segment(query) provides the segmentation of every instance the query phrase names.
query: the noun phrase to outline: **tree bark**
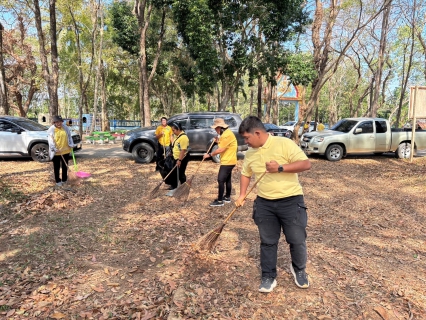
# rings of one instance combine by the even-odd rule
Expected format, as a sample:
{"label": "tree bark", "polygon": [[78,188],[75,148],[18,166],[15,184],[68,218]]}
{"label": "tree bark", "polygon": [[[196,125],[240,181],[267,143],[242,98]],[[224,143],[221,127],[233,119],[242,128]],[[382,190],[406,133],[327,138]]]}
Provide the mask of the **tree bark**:
{"label": "tree bark", "polygon": [[257,117],[260,119],[264,118],[263,117],[262,102],[262,85],[263,87],[262,81],[262,77],[260,74],[258,77],[258,82],[257,99]]}
{"label": "tree bark", "polygon": [[48,61],[48,56],[46,48],[46,43],[42,27],[40,6],[39,5],[39,0],[33,0],[34,7],[33,9],[38,38],[42,68],[42,74],[47,86],[49,97],[49,114],[51,118],[58,113],[58,80],[59,76],[58,55],[56,43],[57,42],[56,33],[56,8],[55,6],[56,0],[50,0],[49,3],[50,31],[50,40],[51,44],[50,53],[51,57],[52,71],[50,71]]}
{"label": "tree bark", "polygon": [[6,115],[9,113],[8,96],[5,77],[4,59],[3,54],[3,36],[4,28],[2,24],[0,22],[0,115]]}
{"label": "tree bark", "polygon": [[387,38],[389,21],[389,17],[391,9],[392,0],[390,0],[384,8],[383,12],[383,16],[380,41],[378,61],[378,66],[375,75],[374,82],[373,99],[371,107],[371,111],[370,116],[372,117],[376,117],[379,106],[380,91],[382,82],[382,78],[383,70],[385,59],[385,54],[387,43]]}

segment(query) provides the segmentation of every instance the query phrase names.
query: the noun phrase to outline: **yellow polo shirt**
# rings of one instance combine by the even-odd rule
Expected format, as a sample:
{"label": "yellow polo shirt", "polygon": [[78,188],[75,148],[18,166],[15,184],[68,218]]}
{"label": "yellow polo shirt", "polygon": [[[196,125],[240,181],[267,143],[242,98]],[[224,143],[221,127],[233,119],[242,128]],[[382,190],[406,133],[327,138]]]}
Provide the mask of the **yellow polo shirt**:
{"label": "yellow polo shirt", "polygon": [[71,152],[71,149],[68,144],[68,139],[66,131],[64,129],[60,128],[59,129],[55,127],[54,132],[54,138],[57,150],[59,151],[54,155],[62,155],[67,154]]}
{"label": "yellow polo shirt", "polygon": [[182,150],[188,150],[189,144],[189,140],[187,136],[183,131],[179,136],[178,135],[174,141],[173,148],[173,158],[177,160],[179,157],[181,149]]}
{"label": "yellow polo shirt", "polygon": [[[267,140],[263,146],[259,148],[250,148],[246,153],[242,171],[242,176],[251,177],[255,173],[256,180],[266,169],[266,162],[273,160],[283,165],[308,159],[304,152],[290,139],[276,136],[269,136]],[[302,187],[299,182],[297,173],[284,173],[267,173],[257,185],[258,195],[263,198],[272,200],[284,198],[297,195],[303,195]]]}
{"label": "yellow polo shirt", "polygon": [[226,129],[220,137],[218,144],[219,149],[220,148],[227,148],[224,152],[220,154],[220,161],[221,165],[233,165],[237,164],[237,147],[238,149],[236,137],[233,132],[229,129]]}
{"label": "yellow polo shirt", "polygon": [[160,144],[164,146],[169,146],[171,141],[171,138],[173,133],[171,127],[167,125],[168,126],[164,127],[161,125],[159,126],[158,126],[155,132],[155,134],[156,136],[160,134],[162,132],[164,132],[164,136],[163,136],[159,139],[158,139]]}

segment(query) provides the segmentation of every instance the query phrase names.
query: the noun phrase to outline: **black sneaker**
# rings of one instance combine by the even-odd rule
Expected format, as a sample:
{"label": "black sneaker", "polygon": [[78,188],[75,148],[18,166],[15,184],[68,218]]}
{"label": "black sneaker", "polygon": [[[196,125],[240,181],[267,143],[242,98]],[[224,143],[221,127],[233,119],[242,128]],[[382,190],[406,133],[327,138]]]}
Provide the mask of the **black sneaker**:
{"label": "black sneaker", "polygon": [[259,287],[259,292],[268,293],[273,291],[277,284],[277,282],[274,278],[268,277],[262,277],[261,283]]}
{"label": "black sneaker", "polygon": [[291,263],[290,266],[290,270],[293,275],[295,282],[296,285],[300,288],[301,288],[305,289],[309,287],[309,281],[308,276],[305,271],[306,270],[301,270],[296,272],[293,267]]}
{"label": "black sneaker", "polygon": [[219,206],[223,206],[224,204],[224,202],[222,201],[220,201],[216,199],[217,200],[214,200],[211,204],[210,202],[210,206],[215,207]]}
{"label": "black sneaker", "polygon": [[226,203],[230,203],[231,201],[230,197],[223,197],[223,202]]}

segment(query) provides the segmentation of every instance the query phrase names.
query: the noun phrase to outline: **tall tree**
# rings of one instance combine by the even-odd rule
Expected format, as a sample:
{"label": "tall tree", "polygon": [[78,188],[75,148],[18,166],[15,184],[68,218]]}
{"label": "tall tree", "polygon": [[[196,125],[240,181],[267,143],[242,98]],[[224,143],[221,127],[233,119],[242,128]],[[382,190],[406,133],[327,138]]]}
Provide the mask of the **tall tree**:
{"label": "tall tree", "polygon": [[[58,100],[58,91],[59,69],[58,59],[57,38],[56,15],[56,0],[49,0],[49,36],[50,48],[46,50],[47,43],[43,29],[41,12],[39,2],[39,0],[32,0],[32,5],[28,2],[28,4],[34,12],[35,26],[36,26],[38,38],[43,77],[47,86],[49,97],[49,113],[51,117],[54,115],[58,114],[59,107]],[[50,57],[51,65],[49,68],[48,57],[48,52],[50,52]]]}
{"label": "tall tree", "polygon": [[2,24],[0,22],[0,114],[6,115],[9,113],[8,98],[5,75],[4,61],[3,50],[3,38],[4,28]]}

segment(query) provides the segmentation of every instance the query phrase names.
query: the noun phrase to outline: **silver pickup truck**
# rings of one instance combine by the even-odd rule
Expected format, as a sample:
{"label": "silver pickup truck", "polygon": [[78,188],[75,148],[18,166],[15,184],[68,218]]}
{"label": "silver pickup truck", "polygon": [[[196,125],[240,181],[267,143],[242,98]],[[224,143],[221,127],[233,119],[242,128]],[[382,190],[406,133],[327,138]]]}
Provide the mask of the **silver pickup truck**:
{"label": "silver pickup truck", "polygon": [[[391,129],[389,121],[381,118],[347,118],[339,121],[329,130],[311,132],[304,134],[301,138],[301,148],[308,154],[315,154],[324,155],[329,161],[338,161],[343,157],[349,154],[364,154],[368,153],[381,154],[385,152],[394,152],[398,158],[410,158],[412,129]],[[414,150],[426,148],[426,130],[416,130]]]}

